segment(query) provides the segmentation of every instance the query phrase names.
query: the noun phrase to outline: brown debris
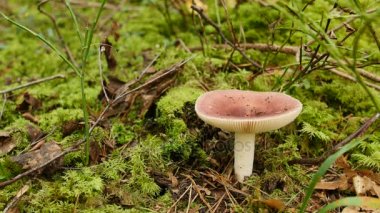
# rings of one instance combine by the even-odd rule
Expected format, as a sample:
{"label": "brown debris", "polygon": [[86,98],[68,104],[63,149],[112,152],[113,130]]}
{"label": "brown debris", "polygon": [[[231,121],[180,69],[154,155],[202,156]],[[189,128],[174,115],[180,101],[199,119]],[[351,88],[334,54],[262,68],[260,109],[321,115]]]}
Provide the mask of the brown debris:
{"label": "brown debris", "polygon": [[5,131],[0,131],[0,156],[4,155],[11,151],[16,145],[16,143],[12,138],[10,133]]}
{"label": "brown debris", "polygon": [[78,121],[77,121],[71,120],[73,121],[68,121],[63,124],[62,129],[63,136],[67,136],[73,133],[74,131],[79,130],[83,128],[83,124],[82,124]]}
{"label": "brown debris", "polygon": [[[38,166],[52,159],[63,152],[60,146],[55,142],[49,142],[51,143],[46,143],[42,145],[40,149],[28,152],[11,158],[12,161],[17,163],[21,165],[23,170],[28,170]],[[43,171],[47,173],[52,173],[60,167],[62,166],[63,162],[63,158],[58,158],[58,159],[54,161],[48,166],[36,172],[38,173],[42,173]]]}
{"label": "brown debris", "polygon": [[115,57],[112,52],[113,48],[112,44],[107,37],[103,43],[102,43],[100,48],[104,48],[104,53],[108,68],[108,69],[112,71],[113,70],[117,67],[117,62]]}
{"label": "brown debris", "polygon": [[27,120],[31,121],[31,122],[36,124],[38,123],[38,119],[35,117],[29,112],[26,112],[22,114],[23,118],[25,118]]}
{"label": "brown debris", "polygon": [[30,111],[39,109],[42,105],[42,102],[27,92],[25,93],[24,93],[22,98],[23,98],[22,102],[18,105],[16,109],[21,112],[30,112]]}
{"label": "brown debris", "polygon": [[45,134],[37,127],[33,125],[29,125],[31,124],[27,125],[26,124],[26,128],[30,139],[32,143],[42,138]]}

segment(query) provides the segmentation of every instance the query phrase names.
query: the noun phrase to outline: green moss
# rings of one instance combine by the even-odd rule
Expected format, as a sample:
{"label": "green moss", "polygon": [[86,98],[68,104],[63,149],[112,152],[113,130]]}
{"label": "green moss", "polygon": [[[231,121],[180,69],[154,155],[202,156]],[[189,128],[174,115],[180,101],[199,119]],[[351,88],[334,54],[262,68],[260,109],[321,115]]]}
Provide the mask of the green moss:
{"label": "green moss", "polygon": [[42,130],[46,132],[51,132],[54,128],[55,130],[52,136],[53,136],[55,140],[60,141],[62,137],[62,128],[65,123],[65,122],[72,121],[81,121],[83,118],[83,114],[82,110],[78,109],[70,109],[58,108],[48,113],[46,113],[40,116],[40,120],[39,123]]}
{"label": "green moss", "polygon": [[111,128],[111,136],[113,140],[115,140],[116,143],[121,144],[125,144],[130,142],[136,137],[135,133],[131,128],[131,126],[126,126],[125,124],[116,121]]}
{"label": "green moss", "polygon": [[157,102],[157,108],[159,115],[157,119],[157,122],[163,125],[170,123],[172,119],[176,117],[176,113],[180,115],[185,104],[185,103],[190,102],[195,102],[195,100],[203,93],[200,89],[188,87],[177,87],[170,89],[166,95]]}
{"label": "green moss", "polygon": [[128,187],[135,192],[142,196],[153,196],[159,194],[160,188],[153,180],[148,173],[148,164],[149,166],[149,170],[158,170],[162,173],[165,168],[166,164],[165,166],[162,156],[162,149],[163,141],[156,137],[149,136],[145,140],[141,141],[139,145],[132,151],[128,165],[128,171],[130,172],[131,176],[128,183]]}

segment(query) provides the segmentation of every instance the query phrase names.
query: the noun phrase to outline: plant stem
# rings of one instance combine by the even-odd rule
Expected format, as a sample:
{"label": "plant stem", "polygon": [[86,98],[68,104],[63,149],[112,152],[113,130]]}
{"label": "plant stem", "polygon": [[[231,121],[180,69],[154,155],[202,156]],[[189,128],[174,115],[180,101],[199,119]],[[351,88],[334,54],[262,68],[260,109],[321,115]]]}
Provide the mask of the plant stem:
{"label": "plant stem", "polygon": [[84,133],[85,147],[85,156],[84,163],[86,166],[89,162],[90,150],[89,132],[90,128],[89,119],[89,115],[87,107],[87,103],[85,89],[85,71],[92,41],[94,32],[102,11],[107,0],[103,0],[101,5],[97,13],[96,18],[90,29],[86,33],[85,39],[84,42],[84,50],[82,59],[81,80],[82,105],[85,127]]}
{"label": "plant stem", "polygon": [[239,182],[243,182],[245,177],[250,175],[252,174],[254,158],[255,144],[255,133],[235,133],[234,155],[234,168],[236,177]]}

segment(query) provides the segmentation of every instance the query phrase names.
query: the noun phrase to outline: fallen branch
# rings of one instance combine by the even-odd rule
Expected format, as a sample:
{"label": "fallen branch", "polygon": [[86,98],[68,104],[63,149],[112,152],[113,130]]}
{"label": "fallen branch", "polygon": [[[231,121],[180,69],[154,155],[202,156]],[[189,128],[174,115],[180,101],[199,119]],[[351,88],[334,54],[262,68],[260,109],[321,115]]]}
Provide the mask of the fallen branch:
{"label": "fallen branch", "polygon": [[57,74],[59,75],[56,75],[40,79],[27,83],[23,85],[17,86],[17,87],[4,90],[0,91],[0,94],[4,94],[21,89],[38,84],[55,79],[60,78],[64,79],[65,77],[65,76],[61,74]]}
{"label": "fallen branch", "polygon": [[289,164],[305,164],[312,165],[319,164],[322,162],[332,154],[339,150],[342,147],[350,142],[354,139],[363,135],[374,122],[380,117],[380,113],[377,113],[369,119],[357,130],[342,141],[334,146],[331,150],[324,153],[321,157],[315,158],[296,159],[296,160],[289,161]]}
{"label": "fallen branch", "polygon": [[195,11],[209,24],[216,30],[223,40],[223,41],[233,48],[233,49],[237,51],[247,60],[254,66],[260,69],[263,67],[257,62],[253,60],[245,54],[245,52],[238,46],[229,40],[227,38],[224,34],[219,26],[214,22],[205,14],[204,13],[202,8],[195,5],[192,5],[191,8]]}
{"label": "fallen branch", "polygon": [[[352,81],[357,82],[356,78],[344,72],[339,71],[336,69],[329,69],[327,70],[339,76]],[[369,82],[364,81],[364,83],[368,86],[377,90],[380,91],[380,86]],[[361,72],[360,74],[362,74]]]}
{"label": "fallen branch", "polygon": [[[239,44],[239,47],[243,49],[253,49],[265,52],[272,52],[270,51],[283,53],[285,54],[296,55],[299,50],[299,48],[294,46],[285,46],[273,45],[261,43],[243,43]],[[216,45],[212,45],[212,47],[217,48],[225,49],[226,48],[231,47],[231,45],[221,44],[214,44]],[[202,47],[192,47],[194,48],[189,48],[189,50],[194,51],[198,51],[202,50]]]}
{"label": "fallen branch", "polygon": [[24,194],[29,190],[30,186],[28,185],[24,185],[17,193],[16,195],[8,204],[4,209],[3,212],[5,213],[10,212],[14,212],[11,209],[15,206]]}

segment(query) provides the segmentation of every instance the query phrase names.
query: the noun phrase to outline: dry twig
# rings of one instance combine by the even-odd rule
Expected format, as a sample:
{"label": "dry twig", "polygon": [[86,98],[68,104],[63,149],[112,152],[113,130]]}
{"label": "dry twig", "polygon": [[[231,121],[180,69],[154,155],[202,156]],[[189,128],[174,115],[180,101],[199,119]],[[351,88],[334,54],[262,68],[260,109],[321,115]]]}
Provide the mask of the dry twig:
{"label": "dry twig", "polygon": [[207,207],[210,212],[212,212],[212,206],[208,203],[204,197],[195,181],[194,181],[190,175],[187,175],[183,174],[183,176],[184,176],[192,182],[192,185],[194,189],[197,193],[199,196],[201,200]]}
{"label": "dry twig", "polygon": [[233,48],[233,49],[237,51],[247,60],[255,67],[261,69],[262,67],[259,63],[253,60],[248,56],[246,54],[242,49],[228,39],[227,38],[224,34],[219,26],[214,22],[205,14],[204,13],[202,8],[195,5],[192,5],[191,8],[195,11],[209,24],[216,30],[223,40],[223,41]]}
{"label": "dry twig", "polygon": [[61,74],[57,74],[59,75],[56,75],[40,79],[33,81],[30,82],[16,87],[0,91],[0,94],[4,94],[17,90],[25,88],[31,86],[48,81],[53,80],[59,78],[65,79],[65,76]]}
{"label": "dry twig", "polygon": [[380,116],[380,112],[378,113],[377,113],[369,119],[357,130],[342,141],[334,146],[331,150],[324,153],[321,157],[317,158],[310,158],[293,160],[288,163],[292,164],[318,164],[322,162],[328,157],[332,154],[339,150],[342,147],[350,142],[354,139],[364,134],[368,129]]}
{"label": "dry twig", "polygon": [[15,197],[13,197],[13,198],[7,205],[4,209],[3,212],[6,213],[9,211],[9,212],[13,212],[11,210],[18,202],[25,193],[29,190],[30,186],[28,185],[24,185],[17,193]]}

